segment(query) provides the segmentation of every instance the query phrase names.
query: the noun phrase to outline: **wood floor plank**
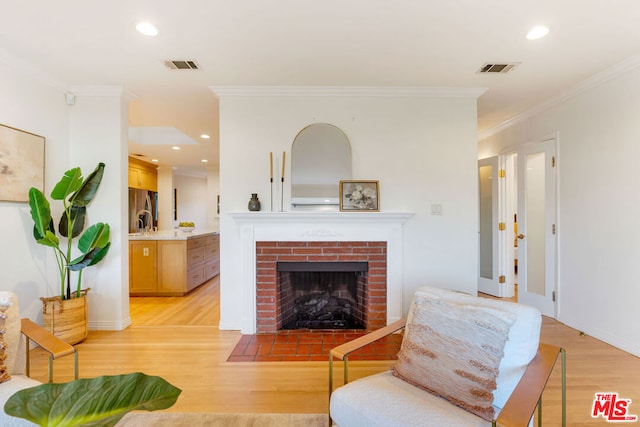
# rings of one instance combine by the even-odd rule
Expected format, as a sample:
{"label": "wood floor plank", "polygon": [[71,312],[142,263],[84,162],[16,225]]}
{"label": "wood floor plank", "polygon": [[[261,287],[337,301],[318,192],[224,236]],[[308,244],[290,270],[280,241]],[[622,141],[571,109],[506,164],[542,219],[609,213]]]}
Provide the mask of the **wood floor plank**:
{"label": "wood floor plank", "polygon": [[[138,371],[161,376],[184,391],[170,411],[198,412],[303,413],[326,413],[328,405],[328,362],[258,362],[226,363],[227,358],[241,337],[239,331],[219,331],[217,327],[219,316],[219,281],[215,279],[185,297],[131,297],[132,326],[122,331],[90,331],[88,339],[79,345],[80,376],[85,377]],[[568,426],[607,425],[604,420],[590,417],[595,392],[618,392],[621,398],[632,399],[631,414],[640,414],[640,359],[553,320],[543,318],[541,341],[565,347],[567,351],[568,411]],[[558,363],[543,397],[543,426],[560,426],[560,371]],[[390,368],[392,361],[352,361],[350,365],[350,377],[354,379]],[[32,377],[46,382],[46,355],[36,348],[32,353]],[[54,361],[56,382],[71,381],[73,374],[72,357]],[[343,376],[339,367],[336,376],[338,383]]]}

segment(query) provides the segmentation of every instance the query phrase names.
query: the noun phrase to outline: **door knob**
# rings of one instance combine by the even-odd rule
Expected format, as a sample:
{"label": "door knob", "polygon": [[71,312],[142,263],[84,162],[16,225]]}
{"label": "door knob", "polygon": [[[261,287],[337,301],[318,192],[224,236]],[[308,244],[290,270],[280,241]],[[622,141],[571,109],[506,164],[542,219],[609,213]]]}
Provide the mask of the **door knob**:
{"label": "door knob", "polygon": [[525,235],[521,234],[519,234],[518,233],[517,238],[522,240],[523,239],[525,238]]}

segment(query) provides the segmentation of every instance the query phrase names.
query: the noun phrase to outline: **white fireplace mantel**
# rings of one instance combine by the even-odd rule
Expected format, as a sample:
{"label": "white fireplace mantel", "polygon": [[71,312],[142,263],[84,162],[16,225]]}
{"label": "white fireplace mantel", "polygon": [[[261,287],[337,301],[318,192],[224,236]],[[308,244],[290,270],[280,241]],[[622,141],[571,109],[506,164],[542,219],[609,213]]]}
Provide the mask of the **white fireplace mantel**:
{"label": "white fireplace mantel", "polygon": [[387,323],[392,322],[401,318],[403,314],[402,300],[403,276],[403,225],[414,213],[404,212],[305,212],[235,212],[229,213],[240,229],[241,261],[242,322],[241,331],[245,334],[254,334],[256,330],[256,241],[387,241]]}
{"label": "white fireplace mantel", "polygon": [[239,223],[289,222],[312,223],[322,222],[323,223],[353,223],[353,221],[372,223],[397,223],[400,225],[413,216],[413,213],[403,212],[349,212],[327,211],[305,211],[295,212],[291,211],[281,212],[233,212],[229,214]]}

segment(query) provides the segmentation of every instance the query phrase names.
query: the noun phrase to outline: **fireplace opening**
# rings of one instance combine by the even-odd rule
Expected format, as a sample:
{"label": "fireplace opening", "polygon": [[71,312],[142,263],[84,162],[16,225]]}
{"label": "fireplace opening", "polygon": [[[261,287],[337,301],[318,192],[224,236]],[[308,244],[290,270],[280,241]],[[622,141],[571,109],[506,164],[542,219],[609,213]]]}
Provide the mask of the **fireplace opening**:
{"label": "fireplace opening", "polygon": [[368,268],[368,262],[277,262],[278,282],[278,301],[282,322],[282,329],[366,329],[366,309],[365,305]]}

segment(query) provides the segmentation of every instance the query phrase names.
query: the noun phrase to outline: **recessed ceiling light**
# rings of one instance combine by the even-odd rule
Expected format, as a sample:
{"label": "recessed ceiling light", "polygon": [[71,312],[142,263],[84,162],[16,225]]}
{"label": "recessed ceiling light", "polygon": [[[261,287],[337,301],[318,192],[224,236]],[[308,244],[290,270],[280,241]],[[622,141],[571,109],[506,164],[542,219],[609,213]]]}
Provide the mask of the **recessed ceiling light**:
{"label": "recessed ceiling light", "polygon": [[173,146],[172,149],[175,150],[180,150],[180,147],[178,146]]}
{"label": "recessed ceiling light", "polygon": [[157,162],[160,160],[156,159],[151,159],[152,162]]}
{"label": "recessed ceiling light", "polygon": [[154,36],[158,35],[158,31],[156,27],[152,24],[148,22],[139,22],[136,26],[137,31],[141,33],[142,34],[149,36]]}
{"label": "recessed ceiling light", "polygon": [[207,134],[202,134],[201,133],[200,138],[204,139],[208,139],[211,137]]}
{"label": "recessed ceiling light", "polygon": [[539,39],[545,36],[549,33],[549,28],[548,28],[544,26],[535,26],[528,32],[526,38],[529,40],[534,40]]}
{"label": "recessed ceiling light", "polygon": [[209,161],[206,159],[202,159],[201,161],[202,163],[206,163]]}

